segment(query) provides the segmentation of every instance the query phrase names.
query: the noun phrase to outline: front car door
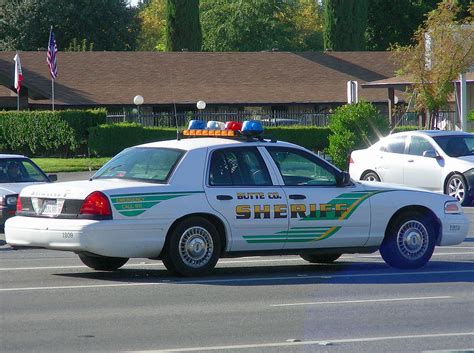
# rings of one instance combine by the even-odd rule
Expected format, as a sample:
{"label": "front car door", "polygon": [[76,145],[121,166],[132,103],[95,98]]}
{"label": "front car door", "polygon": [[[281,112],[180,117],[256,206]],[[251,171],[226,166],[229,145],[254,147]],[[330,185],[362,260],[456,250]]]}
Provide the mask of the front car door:
{"label": "front car door", "polygon": [[404,183],[409,186],[427,189],[431,191],[443,192],[443,179],[442,175],[444,163],[444,160],[432,157],[424,156],[425,152],[431,151],[431,153],[437,153],[435,148],[425,137],[412,135],[410,139],[404,164]]}
{"label": "front car door", "polygon": [[231,234],[229,251],[242,251],[275,250],[282,249],[286,240],[286,235],[288,228],[288,220],[283,211],[287,208],[285,196],[281,186],[274,186],[275,170],[269,170],[258,148],[245,146],[220,148],[210,151],[209,156],[207,184],[205,185],[206,195],[212,208],[219,213],[228,221]]}
{"label": "front car door", "polygon": [[289,229],[285,249],[324,248],[351,247],[364,246],[369,236],[371,216],[370,205],[371,191],[365,191],[360,184],[352,184],[348,186],[337,186],[337,176],[340,172],[331,165],[308,151],[291,147],[280,147],[266,146],[267,150],[280,173],[280,181],[287,197],[288,208],[285,212],[289,218]]}

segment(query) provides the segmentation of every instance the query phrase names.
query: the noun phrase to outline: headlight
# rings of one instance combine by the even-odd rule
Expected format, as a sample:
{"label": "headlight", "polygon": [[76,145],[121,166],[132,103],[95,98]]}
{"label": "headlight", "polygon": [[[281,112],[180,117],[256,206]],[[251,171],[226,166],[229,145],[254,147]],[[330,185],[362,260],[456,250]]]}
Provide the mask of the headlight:
{"label": "headlight", "polygon": [[459,214],[463,213],[462,207],[459,202],[455,201],[447,201],[445,204],[444,210],[445,214]]}

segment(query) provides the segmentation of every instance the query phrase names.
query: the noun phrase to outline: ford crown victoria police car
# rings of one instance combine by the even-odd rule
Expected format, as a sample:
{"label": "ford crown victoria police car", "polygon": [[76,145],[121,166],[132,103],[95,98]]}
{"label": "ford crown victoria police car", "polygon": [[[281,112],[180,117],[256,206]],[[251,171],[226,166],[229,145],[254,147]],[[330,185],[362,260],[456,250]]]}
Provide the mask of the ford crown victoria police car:
{"label": "ford crown victoria police car", "polygon": [[[238,139],[232,137],[262,131],[257,122],[245,122],[243,129],[239,123],[227,124],[228,130],[188,130],[183,133],[191,138],[150,143],[126,149],[101,168],[90,180],[29,187],[22,190],[17,207],[17,215],[6,222],[6,241],[16,247],[36,247],[76,252],[85,265],[97,270],[117,270],[131,258],[161,259],[171,273],[185,276],[200,275],[212,269],[220,257],[271,254],[297,254],[311,263],[330,263],[345,253],[368,253],[378,250],[389,265],[399,268],[417,268],[427,263],[436,245],[451,245],[461,243],[467,235],[468,223],[460,205],[454,198],[444,195],[377,184],[351,181],[347,175],[306,149],[290,143],[266,140],[257,136]],[[193,121],[191,127],[205,127]],[[213,129],[222,127],[215,122]]]}

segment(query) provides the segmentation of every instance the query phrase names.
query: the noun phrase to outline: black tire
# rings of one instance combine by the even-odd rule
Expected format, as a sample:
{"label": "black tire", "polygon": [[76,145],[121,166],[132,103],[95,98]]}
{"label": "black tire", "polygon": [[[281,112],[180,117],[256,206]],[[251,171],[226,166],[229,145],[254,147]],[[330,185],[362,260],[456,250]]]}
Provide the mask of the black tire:
{"label": "black tire", "polygon": [[371,181],[380,182],[381,180],[377,173],[373,172],[374,171],[371,171],[364,173],[362,177],[361,176],[361,180],[367,181]]}
{"label": "black tire", "polygon": [[467,206],[471,204],[471,199],[469,196],[469,187],[464,177],[460,174],[454,174],[447,181],[445,190],[445,194],[455,197],[463,206]]}
{"label": "black tire", "polygon": [[78,254],[81,261],[87,266],[91,268],[96,270],[107,271],[114,271],[118,269],[124,265],[129,259],[127,258],[115,257],[111,257],[93,256],[82,254]]}
{"label": "black tire", "polygon": [[384,260],[389,266],[401,269],[415,269],[424,266],[430,259],[434,251],[436,239],[436,234],[433,225],[433,220],[421,213],[413,211],[414,212],[406,212],[397,217],[394,221],[391,221],[386,231],[385,237],[381,245],[380,250],[381,255]]}
{"label": "black tire", "polygon": [[192,217],[185,220],[177,225],[168,236],[163,251],[162,260],[165,266],[172,274],[182,276],[196,276],[205,274],[214,268],[219,258],[221,245],[219,235],[214,225],[204,218],[198,217]]}
{"label": "black tire", "polygon": [[300,254],[300,257],[308,262],[313,263],[322,263],[326,264],[331,263],[338,259],[342,254]]}

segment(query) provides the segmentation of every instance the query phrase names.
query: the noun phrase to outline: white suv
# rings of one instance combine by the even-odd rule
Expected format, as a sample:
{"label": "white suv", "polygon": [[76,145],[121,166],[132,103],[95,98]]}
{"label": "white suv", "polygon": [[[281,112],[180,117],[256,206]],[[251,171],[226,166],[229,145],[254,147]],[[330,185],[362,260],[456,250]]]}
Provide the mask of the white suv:
{"label": "white suv", "polygon": [[349,172],[352,178],[357,180],[376,181],[410,186],[447,194],[454,197],[464,205],[469,205],[474,197],[474,135],[466,132],[433,130],[435,131],[417,131],[398,133],[393,134],[384,138],[369,148],[352,152],[349,165]]}

